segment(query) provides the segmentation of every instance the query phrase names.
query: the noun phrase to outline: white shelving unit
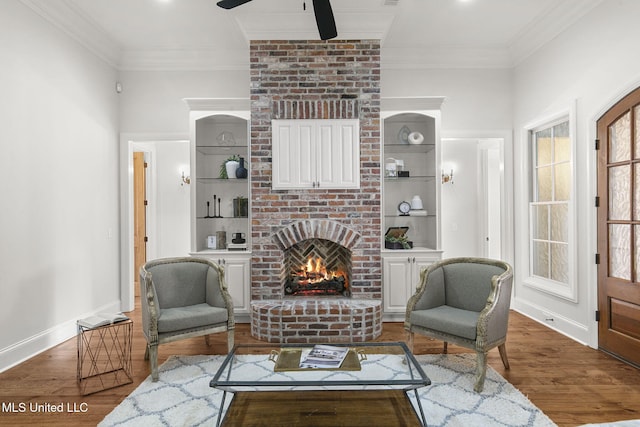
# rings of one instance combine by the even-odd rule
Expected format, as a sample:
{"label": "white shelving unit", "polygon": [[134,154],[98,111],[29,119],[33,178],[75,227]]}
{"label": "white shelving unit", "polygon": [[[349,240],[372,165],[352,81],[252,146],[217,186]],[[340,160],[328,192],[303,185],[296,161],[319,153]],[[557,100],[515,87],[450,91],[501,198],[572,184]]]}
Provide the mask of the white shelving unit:
{"label": "white shelving unit", "polygon": [[[382,98],[383,142],[382,160],[383,198],[382,221],[384,234],[391,227],[409,227],[406,234],[413,247],[409,249],[382,249],[383,266],[383,311],[385,321],[403,321],[407,302],[418,284],[421,269],[442,258],[440,239],[440,176],[440,108],[444,98],[437,97],[418,97],[416,98]],[[399,204],[404,201],[410,203],[416,195],[422,202],[424,210],[411,212],[407,215],[401,215]],[[385,165],[401,159],[404,171],[409,175],[390,177],[385,173]],[[425,139],[419,144],[410,144],[408,135],[412,132],[419,132]],[[382,248],[386,246],[382,236]]]}
{"label": "white shelving unit", "polygon": [[[237,322],[250,322],[250,262],[251,256],[250,209],[251,200],[250,189],[250,157],[249,120],[250,116],[248,99],[186,99],[190,109],[191,159],[191,256],[209,258],[224,268],[229,291],[234,301],[234,310]],[[225,162],[232,156],[243,157],[245,167],[249,170],[247,178],[222,178],[220,172]],[[240,250],[230,250],[228,245],[239,234],[245,239],[246,249]],[[245,199],[246,211],[238,209],[238,205],[234,206],[234,199]],[[208,236],[217,236],[217,247],[210,248]],[[220,244],[219,231],[226,234],[226,244]]]}

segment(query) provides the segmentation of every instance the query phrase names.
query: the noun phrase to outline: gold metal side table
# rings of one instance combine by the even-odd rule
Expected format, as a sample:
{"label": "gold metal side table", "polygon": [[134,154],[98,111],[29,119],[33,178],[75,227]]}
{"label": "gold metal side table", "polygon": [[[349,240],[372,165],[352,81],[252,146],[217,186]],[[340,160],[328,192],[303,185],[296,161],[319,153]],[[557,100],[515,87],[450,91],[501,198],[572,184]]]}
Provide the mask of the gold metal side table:
{"label": "gold metal side table", "polygon": [[131,383],[133,382],[131,353],[132,355],[132,338],[133,324],[132,320],[128,320],[94,328],[89,328],[78,324],[77,345],[77,379],[81,393],[85,395]]}

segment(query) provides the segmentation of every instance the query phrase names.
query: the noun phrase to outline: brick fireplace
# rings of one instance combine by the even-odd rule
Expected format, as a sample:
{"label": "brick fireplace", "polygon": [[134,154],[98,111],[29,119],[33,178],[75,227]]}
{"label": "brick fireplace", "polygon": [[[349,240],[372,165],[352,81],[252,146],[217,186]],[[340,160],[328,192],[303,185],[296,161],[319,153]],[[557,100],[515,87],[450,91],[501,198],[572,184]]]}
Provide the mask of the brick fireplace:
{"label": "brick fireplace", "polygon": [[[261,339],[284,342],[304,342],[363,341],[375,338],[381,333],[381,300],[382,296],[380,243],[381,239],[380,124],[380,45],[378,40],[325,41],[250,41],[251,134],[252,240],[252,334]],[[339,190],[320,189],[298,190],[272,190],[271,185],[271,119],[351,119],[360,121],[360,188]],[[290,298],[285,295],[283,283],[287,273],[285,255],[293,246],[310,238],[332,242],[346,249],[350,255],[349,297],[300,297]]]}

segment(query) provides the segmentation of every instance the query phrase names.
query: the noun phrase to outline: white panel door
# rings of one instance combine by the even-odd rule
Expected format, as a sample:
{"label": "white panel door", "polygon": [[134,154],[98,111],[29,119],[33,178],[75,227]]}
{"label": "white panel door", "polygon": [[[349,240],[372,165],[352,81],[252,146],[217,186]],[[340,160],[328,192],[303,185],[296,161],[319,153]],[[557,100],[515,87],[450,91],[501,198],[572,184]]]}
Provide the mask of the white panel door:
{"label": "white panel door", "polygon": [[317,184],[318,188],[359,188],[359,163],[360,159],[359,148],[359,120],[339,120],[328,123],[320,123],[318,127],[318,163]]}

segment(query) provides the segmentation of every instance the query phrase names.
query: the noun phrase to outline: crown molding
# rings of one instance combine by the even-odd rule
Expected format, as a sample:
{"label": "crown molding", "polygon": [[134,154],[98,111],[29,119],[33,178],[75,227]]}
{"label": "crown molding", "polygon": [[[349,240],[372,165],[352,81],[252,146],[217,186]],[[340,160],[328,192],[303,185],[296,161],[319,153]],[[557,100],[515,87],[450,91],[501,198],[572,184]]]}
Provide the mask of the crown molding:
{"label": "crown molding", "polygon": [[514,67],[521,63],[560,34],[566,30],[594,8],[605,0],[574,0],[566,2],[553,2],[550,8],[533,21],[516,36],[509,45],[508,49],[511,60],[511,66]]}
{"label": "crown molding", "polygon": [[23,4],[31,9],[56,27],[61,30],[93,53],[98,57],[113,67],[118,68],[121,52],[120,48],[107,34],[100,30],[99,26],[88,17],[81,12],[70,2],[66,0],[51,1],[45,0],[20,0]]}

